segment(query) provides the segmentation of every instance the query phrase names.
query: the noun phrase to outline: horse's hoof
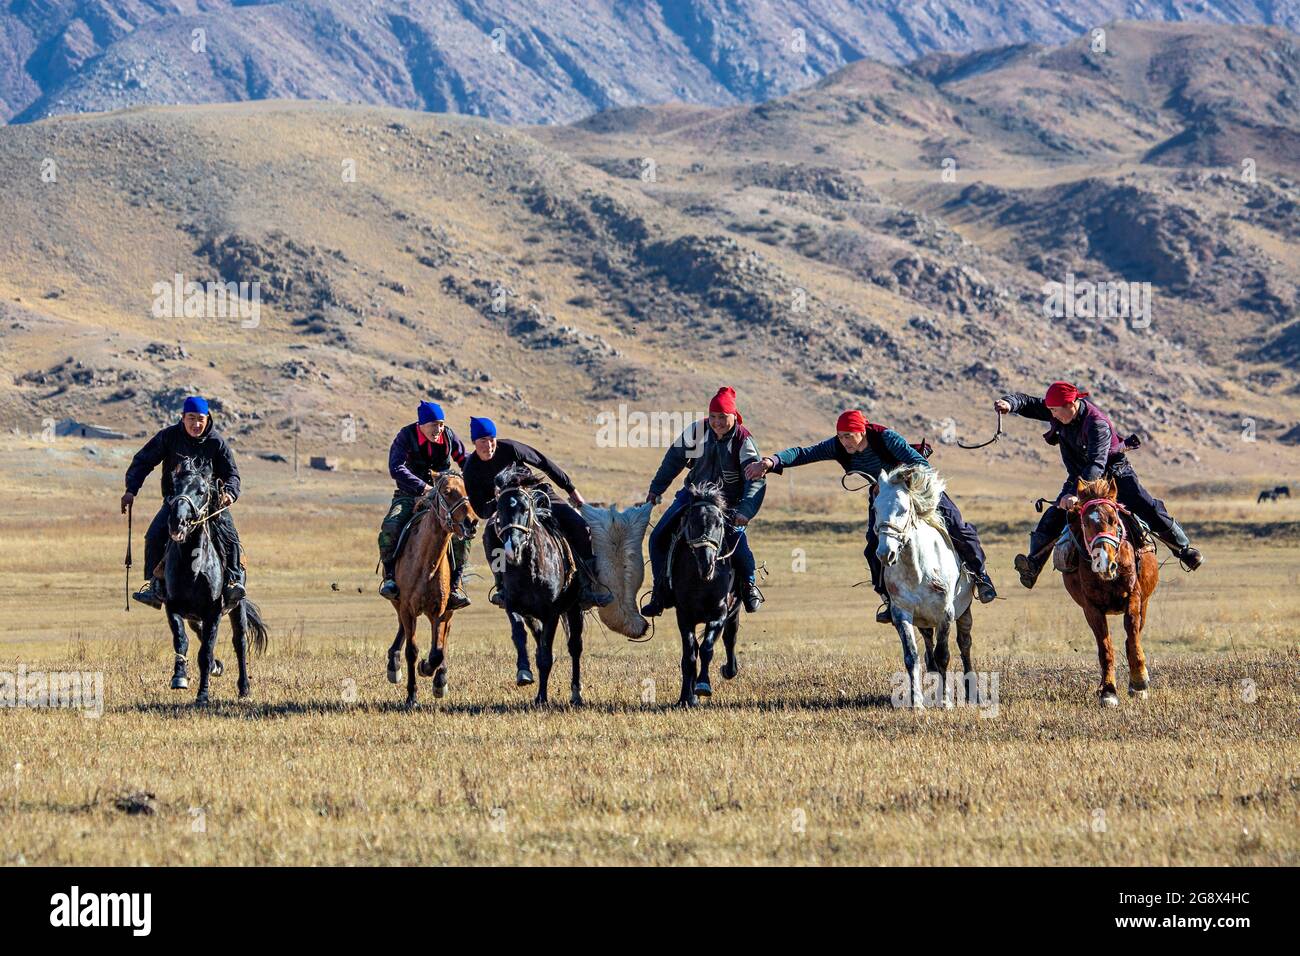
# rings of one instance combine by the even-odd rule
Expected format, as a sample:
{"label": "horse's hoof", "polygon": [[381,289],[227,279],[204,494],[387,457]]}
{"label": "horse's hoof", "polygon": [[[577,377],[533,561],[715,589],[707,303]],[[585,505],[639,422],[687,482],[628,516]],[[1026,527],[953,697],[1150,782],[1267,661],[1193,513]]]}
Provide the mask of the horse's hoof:
{"label": "horse's hoof", "polygon": [[431,664],[427,658],[420,660],[418,664],[419,675],[428,677],[433,675],[435,669]]}
{"label": "horse's hoof", "polygon": [[244,699],[251,697],[251,688],[247,686],[240,686],[238,693],[239,698]]}
{"label": "horse's hoof", "polygon": [[577,707],[583,706],[583,699],[580,692],[573,692],[571,695],[570,702],[572,706]]}
{"label": "horse's hoof", "polygon": [[188,681],[187,677],[178,675],[173,677],[170,685],[172,690],[184,690],[188,689]]}
{"label": "horse's hoof", "polygon": [[419,709],[420,705],[417,699],[413,697],[408,697],[405,702],[404,707],[408,710],[414,710]]}
{"label": "horse's hoof", "polygon": [[445,698],[447,691],[447,681],[444,677],[441,682],[435,677],[432,687],[432,692],[434,697],[440,699]]}
{"label": "horse's hoof", "polygon": [[214,658],[210,667],[209,674],[213,677],[220,677],[224,672],[224,665],[220,659]]}
{"label": "horse's hoof", "polygon": [[532,685],[535,681],[533,674],[528,668],[518,669],[516,682],[518,686],[525,686]]}
{"label": "horse's hoof", "polygon": [[1108,691],[1101,694],[1099,698],[1099,702],[1102,707],[1117,707],[1119,704],[1118,694],[1114,692]]}
{"label": "horse's hoof", "polygon": [[695,692],[697,696],[708,697],[712,697],[712,690],[711,685],[707,682],[697,681],[695,685]]}
{"label": "horse's hoof", "polygon": [[1146,687],[1139,688],[1131,685],[1129,687],[1129,696],[1136,699],[1143,700],[1148,699],[1149,691]]}
{"label": "horse's hoof", "polygon": [[397,667],[389,667],[386,672],[387,679],[390,683],[397,684],[399,679],[399,673]]}
{"label": "horse's hoof", "polygon": [[195,706],[199,708],[207,708],[210,704],[210,700],[208,694],[200,694],[195,701]]}
{"label": "horse's hoof", "polygon": [[689,708],[697,706],[699,702],[696,696],[678,698],[677,706],[683,708]]}
{"label": "horse's hoof", "polygon": [[723,664],[720,670],[723,677],[727,680],[733,680],[738,674],[739,667],[737,663],[734,667],[729,664]]}

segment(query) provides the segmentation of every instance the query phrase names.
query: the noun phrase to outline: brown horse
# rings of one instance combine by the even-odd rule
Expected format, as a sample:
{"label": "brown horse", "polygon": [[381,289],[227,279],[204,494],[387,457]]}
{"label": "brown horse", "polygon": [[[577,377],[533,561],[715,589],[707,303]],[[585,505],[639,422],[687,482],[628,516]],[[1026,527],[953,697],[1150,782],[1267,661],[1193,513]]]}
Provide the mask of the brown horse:
{"label": "brown horse", "polygon": [[439,699],[445,695],[447,683],[447,644],[453,611],[446,608],[451,589],[450,547],[453,537],[472,538],[476,534],[477,518],[468,499],[462,476],[457,471],[442,472],[417,503],[405,544],[394,566],[394,578],[399,588],[399,596],[392,601],[399,617],[399,627],[388,655],[387,679],[397,684],[401,646],[406,643],[407,681],[407,707],[418,706],[416,698],[416,625],[421,614],[429,619],[432,630],[432,643],[427,658],[419,662],[420,675],[433,677],[433,695]]}
{"label": "brown horse", "polygon": [[1158,566],[1153,547],[1136,551],[1120,512],[1124,509],[1116,500],[1116,485],[1112,478],[1078,482],[1078,501],[1067,513],[1068,528],[1080,557],[1073,570],[1062,573],[1067,591],[1082,608],[1097,641],[1102,680],[1097,695],[1102,706],[1117,706],[1119,701],[1115,683],[1114,653],[1106,615],[1124,614],[1130,695],[1145,699],[1149,682],[1145,658],[1141,645],[1141,633],[1145,623],[1148,602],[1158,583]]}

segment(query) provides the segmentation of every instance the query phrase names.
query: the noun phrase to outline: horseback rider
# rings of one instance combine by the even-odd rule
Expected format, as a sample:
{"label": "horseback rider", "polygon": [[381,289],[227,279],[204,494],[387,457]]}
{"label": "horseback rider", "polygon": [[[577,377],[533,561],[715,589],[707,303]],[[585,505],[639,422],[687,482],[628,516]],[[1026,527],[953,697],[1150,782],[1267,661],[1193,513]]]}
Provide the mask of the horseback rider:
{"label": "horseback rider", "polygon": [[[808,447],[791,447],[752,464],[746,470],[747,477],[761,477],[770,472],[780,474],[787,468],[829,460],[837,461],[846,473],[853,471],[869,475],[878,482],[881,474],[902,465],[914,465],[930,469],[929,462],[921,451],[911,445],[897,432],[881,424],[870,423],[861,410],[844,411],[837,420],[835,436]],[[975,527],[965,521],[956,505],[945,491],[936,510],[942,518],[957,555],[972,577],[976,595],[982,604],[996,599],[997,592],[987,572],[985,555]],[[878,539],[875,530],[874,488],[871,497],[865,549],[873,587],[884,603],[876,616],[877,623],[891,623],[890,598],[882,583],[882,568],[877,552]]]}
{"label": "horseback rider", "polygon": [[568,502],[562,501],[550,485],[543,485],[551,502],[551,513],[559,532],[567,541],[580,564],[579,574],[582,608],[603,607],[612,602],[613,596],[598,580],[589,526],[578,509],[585,503],[567,473],[549,457],[525,443],[509,439],[498,438],[496,425],[488,418],[470,417],[471,437],[475,449],[464,466],[464,481],[471,505],[478,516],[485,521],[484,548],[495,582],[490,602],[504,608],[502,589],[503,572],[493,555],[502,547],[491,520],[496,512],[495,479],[500,473],[513,466],[522,464],[539,469],[568,495]]}
{"label": "horseback rider", "polygon": [[756,564],[744,529],[760,509],[765,492],[765,479],[746,477],[745,467],[759,460],[758,449],[737,408],[734,388],[723,386],[710,401],[708,418],[691,423],[669,448],[650,485],[645,501],[656,504],[682,469],[687,471],[683,484],[649,536],[649,546],[653,583],[651,600],[640,609],[645,617],[659,616],[673,601],[668,589],[668,567],[674,534],[691,496],[685,486],[715,482],[722,486],[727,505],[732,509],[729,536],[735,546],[730,561],[736,573],[737,591],[749,613],[755,613],[764,601],[755,581]]}
{"label": "horseback rider", "polygon": [[[385,576],[378,593],[392,600],[400,594],[394,578],[395,549],[402,532],[414,513],[418,499],[428,491],[437,475],[465,462],[467,456],[463,444],[445,421],[443,410],[434,402],[422,401],[417,408],[417,421],[403,427],[392,442],[389,454],[389,471],[396,484],[390,507],[377,539]],[[451,590],[447,605],[450,611],[466,607],[471,603],[462,586],[463,572],[468,563],[469,541],[454,536],[451,547]]]}
{"label": "horseback rider", "polygon": [[1118,502],[1148,525],[1154,535],[1166,543],[1189,571],[1199,568],[1204,561],[1200,551],[1192,547],[1185,533],[1167,511],[1163,501],[1153,498],[1143,487],[1125,454],[1126,447],[1138,447],[1136,440],[1122,438],[1107,415],[1085,393],[1069,382],[1057,381],[1050,386],[1042,400],[1023,393],[1011,393],[993,402],[995,410],[1052,423],[1043,438],[1050,445],[1058,445],[1068,475],[1056,502],[1046,510],[1030,537],[1028,553],[1015,556],[1015,566],[1024,587],[1032,589],[1046,561],[1051,547],[1066,526],[1066,511],[1076,503],[1077,481],[1108,477],[1115,479]]}
{"label": "horseback rider", "polygon": [[135,600],[160,610],[166,598],[162,564],[167,547],[169,506],[167,500],[172,494],[172,472],[180,459],[189,458],[208,463],[221,491],[211,519],[215,541],[223,543],[225,575],[223,602],[229,608],[245,598],[245,576],[240,540],[232,519],[230,507],[240,495],[240,477],[230,445],[213,427],[213,419],[208,402],[201,396],[191,396],[185,399],[180,420],[156,433],[134,457],[125,475],[126,490],[121,499],[121,509],[124,514],[135,499],[148,475],[159,465],[163,465],[161,487],[164,503],[146,530],[144,567],[146,582],[133,596]]}

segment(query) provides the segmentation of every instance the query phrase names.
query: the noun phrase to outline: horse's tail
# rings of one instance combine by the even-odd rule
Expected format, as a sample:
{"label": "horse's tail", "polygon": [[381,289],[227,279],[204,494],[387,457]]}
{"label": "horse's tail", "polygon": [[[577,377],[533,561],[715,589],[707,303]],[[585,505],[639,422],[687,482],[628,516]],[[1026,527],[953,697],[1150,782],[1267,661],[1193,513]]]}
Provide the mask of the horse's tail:
{"label": "horse's tail", "polygon": [[240,606],[241,612],[245,622],[246,635],[251,631],[252,643],[256,653],[260,655],[265,653],[268,642],[268,630],[261,616],[259,607],[248,599],[242,599]]}

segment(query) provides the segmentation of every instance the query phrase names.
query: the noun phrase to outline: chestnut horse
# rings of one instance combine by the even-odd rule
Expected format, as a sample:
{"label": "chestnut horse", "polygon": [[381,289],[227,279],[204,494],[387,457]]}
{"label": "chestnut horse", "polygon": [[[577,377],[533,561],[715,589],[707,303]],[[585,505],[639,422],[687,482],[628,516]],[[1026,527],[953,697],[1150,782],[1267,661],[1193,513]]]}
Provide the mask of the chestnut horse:
{"label": "chestnut horse", "polygon": [[1149,681],[1141,640],[1149,600],[1158,583],[1158,564],[1153,547],[1136,551],[1122,516],[1114,479],[1106,478],[1078,482],[1078,501],[1067,513],[1067,528],[1080,557],[1073,570],[1062,572],[1066,589],[1083,610],[1097,642],[1102,678],[1098,696],[1102,706],[1117,706],[1119,702],[1115,681],[1115,663],[1107,615],[1123,614],[1129,670],[1129,696],[1147,697]]}
{"label": "chestnut horse", "polygon": [[393,684],[398,682],[399,654],[405,640],[407,669],[407,707],[416,707],[416,661],[418,656],[416,625],[421,614],[429,619],[432,631],[432,643],[427,658],[419,662],[420,675],[433,677],[433,695],[439,699],[445,695],[447,683],[447,644],[453,612],[446,607],[451,588],[450,547],[453,537],[474,538],[478,520],[468,499],[462,476],[457,471],[447,471],[440,474],[417,503],[405,544],[394,564],[394,577],[400,593],[393,601],[399,620],[399,627],[388,655],[387,677]]}

